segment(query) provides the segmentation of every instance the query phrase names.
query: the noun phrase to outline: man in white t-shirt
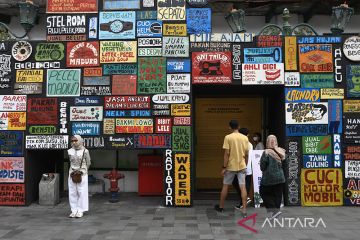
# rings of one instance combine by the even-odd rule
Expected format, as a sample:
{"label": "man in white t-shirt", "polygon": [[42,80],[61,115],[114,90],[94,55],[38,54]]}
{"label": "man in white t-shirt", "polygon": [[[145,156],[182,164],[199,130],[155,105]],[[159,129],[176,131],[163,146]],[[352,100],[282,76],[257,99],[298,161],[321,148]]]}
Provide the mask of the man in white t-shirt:
{"label": "man in white t-shirt", "polygon": [[[251,159],[248,159],[248,161],[246,171],[246,179],[245,177],[246,190],[248,195],[246,204],[249,204],[251,201],[251,197],[250,199],[249,195],[252,179],[252,166]],[[233,181],[232,184],[233,186],[239,195],[240,196],[241,196],[241,191],[236,177]],[[249,137],[249,130],[246,128],[241,128],[240,130],[239,128],[239,133]],[[242,209],[242,201],[241,197],[240,197],[240,201],[238,205],[235,206],[235,209],[239,210]],[[249,151],[252,150],[253,150],[253,145],[252,145],[249,140],[248,146],[249,144]]]}

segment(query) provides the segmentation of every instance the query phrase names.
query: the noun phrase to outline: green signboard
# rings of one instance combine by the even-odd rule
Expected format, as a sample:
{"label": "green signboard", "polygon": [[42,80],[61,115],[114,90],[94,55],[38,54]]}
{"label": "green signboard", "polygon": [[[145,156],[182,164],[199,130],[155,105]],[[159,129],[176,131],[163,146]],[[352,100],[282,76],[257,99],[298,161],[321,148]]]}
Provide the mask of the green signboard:
{"label": "green signboard", "polygon": [[173,126],[172,131],[172,149],[173,151],[184,152],[191,152],[191,127],[189,126]]}
{"label": "green signboard", "polygon": [[148,57],[144,58],[139,58],[138,61],[139,66],[138,68],[138,72],[137,93],[140,94],[157,94],[166,93],[167,88],[166,77],[166,58],[160,57]]}
{"label": "green signboard", "polygon": [[301,74],[300,78],[301,80],[301,87],[304,88],[334,88],[334,74]]}
{"label": "green signboard", "polygon": [[331,137],[329,136],[304,136],[302,139],[302,144],[303,154],[331,154],[332,152],[331,141]]}

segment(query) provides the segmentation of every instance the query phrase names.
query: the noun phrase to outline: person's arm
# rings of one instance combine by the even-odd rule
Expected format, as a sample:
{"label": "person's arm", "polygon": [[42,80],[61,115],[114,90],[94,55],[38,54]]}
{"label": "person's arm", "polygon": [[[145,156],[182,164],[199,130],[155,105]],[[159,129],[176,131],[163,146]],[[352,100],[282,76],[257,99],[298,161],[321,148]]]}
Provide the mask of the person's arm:
{"label": "person's arm", "polygon": [[225,149],[224,154],[224,160],[223,167],[224,169],[227,168],[228,165],[230,152],[229,149]]}
{"label": "person's arm", "polygon": [[264,151],[263,153],[260,160],[260,167],[261,171],[265,171],[267,169],[268,163],[268,159]]}
{"label": "person's arm", "polygon": [[86,150],[85,153],[85,157],[87,168],[88,170],[91,164],[91,158],[88,150]]}

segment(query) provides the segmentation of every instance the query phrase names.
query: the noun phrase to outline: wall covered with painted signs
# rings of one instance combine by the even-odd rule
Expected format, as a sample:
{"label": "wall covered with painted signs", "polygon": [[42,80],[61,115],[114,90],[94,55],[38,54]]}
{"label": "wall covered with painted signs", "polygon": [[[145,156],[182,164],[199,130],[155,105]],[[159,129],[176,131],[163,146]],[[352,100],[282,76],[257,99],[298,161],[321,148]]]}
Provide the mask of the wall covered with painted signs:
{"label": "wall covered with painted signs", "polygon": [[255,37],[251,34],[211,33],[211,12],[204,1],[138,0],[116,1],[102,1],[90,0],[87,5],[77,4],[65,8],[56,1],[48,1],[46,20],[47,41],[0,42],[0,188],[5,194],[0,197],[0,205],[25,205],[25,150],[64,149],[69,148],[69,135],[82,134],[89,149],[162,149],[164,154],[164,179],[165,189],[164,202],[166,206],[191,206],[193,154],[192,84],[201,84],[250,85],[255,88],[260,85],[284,85],[286,130],[286,147],[288,160],[285,201],[287,205],[321,206],[360,205],[359,190],[360,96],[359,37],[296,37],[262,36]]}

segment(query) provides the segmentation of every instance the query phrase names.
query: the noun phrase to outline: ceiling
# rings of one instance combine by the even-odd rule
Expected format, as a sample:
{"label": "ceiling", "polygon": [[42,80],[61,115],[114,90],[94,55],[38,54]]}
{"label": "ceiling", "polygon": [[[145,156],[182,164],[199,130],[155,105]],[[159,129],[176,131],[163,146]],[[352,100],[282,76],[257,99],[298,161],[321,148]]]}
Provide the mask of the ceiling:
{"label": "ceiling", "polygon": [[[331,15],[331,9],[333,6],[337,6],[344,2],[344,0],[272,0],[208,0],[209,3],[214,13],[225,13],[232,9],[233,4],[238,10],[239,8],[244,9],[247,16],[265,16],[266,23],[270,21],[274,15],[281,14],[284,8],[287,7],[290,11],[290,13],[303,15],[305,22],[309,21],[315,14],[326,15]],[[5,22],[10,20],[10,16],[18,15],[19,13],[17,3],[25,0],[0,0],[0,21]],[[346,2],[355,9],[355,14],[360,14],[360,0],[347,0]],[[34,3],[40,6],[40,14],[44,14],[47,0],[33,0]]]}

